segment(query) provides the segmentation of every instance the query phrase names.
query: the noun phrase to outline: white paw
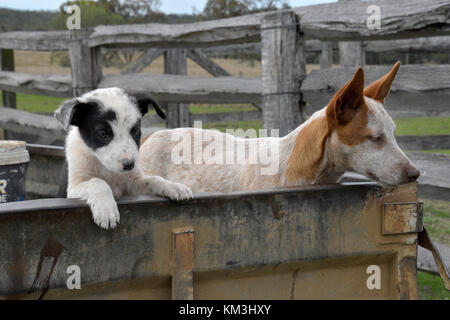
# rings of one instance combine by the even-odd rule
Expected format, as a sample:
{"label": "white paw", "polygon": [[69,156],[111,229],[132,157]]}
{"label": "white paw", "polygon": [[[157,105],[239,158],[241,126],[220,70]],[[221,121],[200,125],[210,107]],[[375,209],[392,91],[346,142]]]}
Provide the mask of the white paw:
{"label": "white paw", "polygon": [[115,228],[120,221],[120,216],[117,205],[114,199],[99,199],[93,202],[90,206],[93,216],[94,222],[100,227],[106,229],[111,229]]}
{"label": "white paw", "polygon": [[170,182],[165,182],[161,187],[161,193],[160,195],[168,198],[172,200],[178,200],[176,201],[192,199],[193,195],[191,189],[184,185],[185,184]]}

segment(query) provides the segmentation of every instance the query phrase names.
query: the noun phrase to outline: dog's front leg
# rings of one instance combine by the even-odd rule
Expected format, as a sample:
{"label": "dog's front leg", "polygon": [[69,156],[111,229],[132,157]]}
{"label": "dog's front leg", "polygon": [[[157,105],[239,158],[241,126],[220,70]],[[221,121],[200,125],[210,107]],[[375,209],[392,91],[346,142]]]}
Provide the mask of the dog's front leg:
{"label": "dog's front leg", "polygon": [[80,198],[86,201],[90,207],[93,217],[95,223],[99,226],[106,229],[114,229],[120,220],[120,214],[110,186],[103,180],[96,178],[91,178],[90,180],[82,182],[74,186],[69,186],[68,191],[68,198]]}
{"label": "dog's front leg", "polygon": [[190,188],[189,188],[183,184],[170,181],[158,176],[149,176],[141,175],[143,176],[136,177],[135,181],[129,185],[129,192],[131,196],[135,196],[147,194],[150,195],[157,195],[161,196],[166,197],[172,200],[187,200],[192,198],[193,194]]}

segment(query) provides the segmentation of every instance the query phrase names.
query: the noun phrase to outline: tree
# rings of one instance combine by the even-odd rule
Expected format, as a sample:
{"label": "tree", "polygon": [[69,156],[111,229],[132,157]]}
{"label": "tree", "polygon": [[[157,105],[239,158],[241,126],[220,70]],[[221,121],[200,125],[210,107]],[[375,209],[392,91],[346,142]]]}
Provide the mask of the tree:
{"label": "tree", "polygon": [[167,21],[165,15],[158,10],[160,6],[161,2],[160,0],[98,0],[98,3],[109,10],[112,13],[117,14],[123,17],[127,23],[161,22]]}
{"label": "tree", "polygon": [[266,11],[276,10],[280,8],[280,7],[285,8],[289,7],[286,0],[208,0],[203,10],[202,14],[200,18],[203,20],[208,19],[218,19],[222,18],[238,16],[257,12]]}

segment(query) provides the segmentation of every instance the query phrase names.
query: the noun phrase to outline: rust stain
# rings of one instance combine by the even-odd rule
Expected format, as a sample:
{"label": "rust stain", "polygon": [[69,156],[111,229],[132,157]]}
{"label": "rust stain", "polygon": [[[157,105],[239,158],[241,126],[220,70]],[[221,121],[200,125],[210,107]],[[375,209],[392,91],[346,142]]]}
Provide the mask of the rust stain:
{"label": "rust stain", "polygon": [[[41,251],[36,273],[32,286],[28,292],[29,295],[35,292],[40,292],[38,299],[40,300],[44,297],[47,292],[49,288],[49,282],[53,272],[58,259],[64,247],[55,239],[51,234],[46,243]],[[51,266],[48,268],[48,264]],[[42,266],[45,265],[45,268]]]}
{"label": "rust stain", "polygon": [[406,202],[402,203],[384,203],[383,210],[383,234],[386,235],[392,234],[413,233],[420,232],[422,228],[422,221],[421,217],[422,207],[422,203],[410,202]]}
{"label": "rust stain", "polygon": [[177,228],[172,230],[173,236],[173,260],[172,283],[172,299],[177,300],[193,300],[193,265],[194,243],[194,232],[193,227],[185,227],[183,228]]}
{"label": "rust stain", "polygon": [[292,277],[292,281],[291,294],[290,296],[291,300],[295,300],[295,288],[297,275],[299,271],[299,269],[297,269],[293,272]]}

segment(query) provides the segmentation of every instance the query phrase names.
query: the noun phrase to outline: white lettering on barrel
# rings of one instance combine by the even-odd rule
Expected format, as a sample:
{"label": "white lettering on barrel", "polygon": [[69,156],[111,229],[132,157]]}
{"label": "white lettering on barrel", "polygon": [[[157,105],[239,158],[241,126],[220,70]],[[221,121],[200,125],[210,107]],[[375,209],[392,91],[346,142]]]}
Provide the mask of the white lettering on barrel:
{"label": "white lettering on barrel", "polygon": [[0,181],[0,191],[2,194],[6,194],[6,190],[5,190],[7,185],[7,181],[3,179],[1,180]]}
{"label": "white lettering on barrel", "polygon": [[6,192],[7,182],[5,179],[1,179],[3,180],[0,180],[0,203],[7,202],[7,196]]}

